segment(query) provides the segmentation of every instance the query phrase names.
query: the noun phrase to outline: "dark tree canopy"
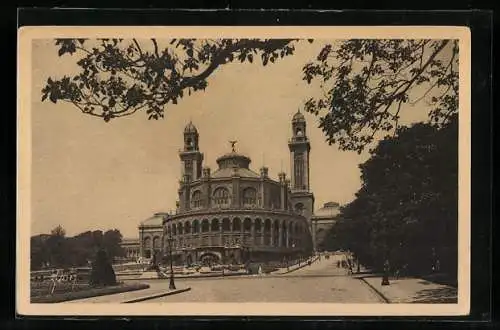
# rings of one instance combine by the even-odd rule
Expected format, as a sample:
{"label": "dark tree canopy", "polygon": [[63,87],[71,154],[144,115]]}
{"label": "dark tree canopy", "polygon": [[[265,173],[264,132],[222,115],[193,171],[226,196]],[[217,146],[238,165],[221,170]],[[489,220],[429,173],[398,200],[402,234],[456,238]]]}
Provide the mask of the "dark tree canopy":
{"label": "dark tree canopy", "polygon": [[355,253],[364,264],[377,268],[381,266],[387,257],[395,267],[407,266],[409,271],[430,271],[437,258],[440,260],[442,268],[454,277],[457,269],[458,205],[458,122],[456,114],[450,118],[450,122],[440,129],[428,124],[418,124],[400,129],[395,137],[390,137],[380,142],[372,152],[371,158],[361,166],[363,184],[354,201],[342,208],[341,218],[331,231],[329,241],[332,247],[349,249]]}
{"label": "dark tree canopy", "polygon": [[[324,93],[322,97],[312,97],[304,101],[304,110],[319,116],[320,124],[328,143],[337,145],[344,150],[354,150],[360,152],[373,141],[376,133],[396,131],[404,104],[427,102],[434,106],[428,116],[434,124],[445,124],[458,110],[458,40],[401,40],[355,39],[327,43],[318,55],[303,67],[303,80],[309,83],[317,82]],[[297,44],[305,41],[294,39],[176,39],[168,40],[146,39],[57,39],[58,56],[72,55],[80,69],[78,75],[49,78],[42,92],[42,100],[70,102],[84,114],[102,118],[106,121],[144,111],[149,119],[163,119],[165,108],[170,104],[175,104],[186,95],[206,89],[208,85],[208,78],[218,69],[230,62],[259,62],[263,65],[274,62],[283,57],[293,55]]]}
{"label": "dark tree canopy", "polygon": [[64,230],[60,225],[52,230],[50,235],[39,235],[31,237],[31,260],[32,270],[40,269],[45,266],[54,267],[88,266],[88,262],[92,260],[99,249],[103,249],[106,253],[108,259],[112,261],[117,257],[123,257],[125,252],[121,246],[122,236],[119,230],[115,229],[104,232],[100,230],[88,231],[79,234],[72,237],[66,237]]}

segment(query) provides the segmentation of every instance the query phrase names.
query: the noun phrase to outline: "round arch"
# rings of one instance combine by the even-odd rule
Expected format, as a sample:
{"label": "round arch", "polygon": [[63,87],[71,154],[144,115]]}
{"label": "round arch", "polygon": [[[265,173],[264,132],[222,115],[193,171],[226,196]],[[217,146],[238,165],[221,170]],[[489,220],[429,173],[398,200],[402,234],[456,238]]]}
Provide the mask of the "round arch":
{"label": "round arch", "polygon": [[201,232],[209,232],[210,228],[210,224],[208,220],[207,219],[203,219],[202,223],[201,224]]}
{"label": "round arch", "polygon": [[241,220],[238,218],[234,218],[233,221],[233,226],[232,231],[238,232],[241,231]]}
{"label": "round arch", "polygon": [[243,201],[243,205],[247,206],[251,206],[256,204],[257,196],[257,192],[255,188],[251,187],[248,187],[244,189],[242,193]]}
{"label": "round arch", "polygon": [[228,218],[224,218],[222,221],[222,230],[225,232],[227,232],[231,231],[231,226],[230,219]]}
{"label": "round arch", "polygon": [[219,231],[219,220],[216,218],[215,218],[211,220],[210,231],[215,232]]}
{"label": "round arch", "polygon": [[243,231],[245,232],[249,232],[251,231],[252,221],[251,219],[247,217],[247,218],[244,219],[243,224]]}
{"label": "round arch", "polygon": [[255,232],[260,233],[262,232],[262,220],[260,218],[256,218],[258,219],[255,219]]}
{"label": "round arch", "polygon": [[264,223],[264,232],[266,233],[270,233],[271,229],[271,221],[270,219],[266,219]]}
{"label": "round arch", "polygon": [[184,226],[184,230],[185,234],[190,234],[191,232],[191,223],[189,221],[185,221]]}
{"label": "round arch", "polygon": [[229,197],[229,190],[225,187],[219,187],[214,190],[213,195],[213,201],[216,206],[221,206],[228,205],[230,200]]}
{"label": "round arch", "polygon": [[301,202],[297,203],[296,203],[294,207],[295,212],[299,214],[303,214],[304,208],[304,207],[303,203],[299,203]]}
{"label": "round arch", "polygon": [[199,233],[200,231],[200,224],[199,219],[198,221],[197,219],[193,221],[192,229],[192,233],[195,234]]}

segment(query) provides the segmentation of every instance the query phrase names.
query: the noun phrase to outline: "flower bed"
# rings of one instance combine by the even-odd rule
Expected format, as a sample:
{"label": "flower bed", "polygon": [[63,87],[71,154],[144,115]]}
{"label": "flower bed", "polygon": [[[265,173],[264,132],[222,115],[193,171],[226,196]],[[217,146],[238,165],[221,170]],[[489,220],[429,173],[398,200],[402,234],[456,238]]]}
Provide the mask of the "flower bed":
{"label": "flower bed", "polygon": [[40,285],[34,288],[31,288],[31,303],[55,303],[73,300],[80,299],[125,292],[145,289],[150,288],[148,284],[137,283],[125,284],[120,284],[112,286],[102,287],[93,287],[87,284],[78,284],[72,287],[69,283],[62,284],[58,284],[55,289],[53,294],[49,294],[50,286],[49,282],[45,287]]}

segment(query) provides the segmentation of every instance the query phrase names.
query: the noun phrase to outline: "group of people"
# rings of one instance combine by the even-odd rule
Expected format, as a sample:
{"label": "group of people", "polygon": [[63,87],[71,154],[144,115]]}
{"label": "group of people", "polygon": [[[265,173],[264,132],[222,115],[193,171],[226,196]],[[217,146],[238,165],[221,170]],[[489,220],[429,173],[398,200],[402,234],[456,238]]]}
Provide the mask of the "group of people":
{"label": "group of people", "polygon": [[352,259],[348,258],[340,260],[337,260],[337,267],[340,268],[346,269],[348,274],[351,275],[353,274],[354,261]]}

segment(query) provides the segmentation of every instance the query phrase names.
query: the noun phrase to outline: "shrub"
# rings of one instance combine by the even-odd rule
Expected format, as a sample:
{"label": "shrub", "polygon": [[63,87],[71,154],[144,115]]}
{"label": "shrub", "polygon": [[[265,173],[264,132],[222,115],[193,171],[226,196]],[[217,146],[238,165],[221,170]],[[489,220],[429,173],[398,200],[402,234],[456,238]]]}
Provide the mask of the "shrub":
{"label": "shrub", "polygon": [[108,286],[116,284],[116,276],[114,271],[105,251],[101,248],[97,253],[94,261],[92,264],[92,269],[90,279],[90,284],[94,286]]}

